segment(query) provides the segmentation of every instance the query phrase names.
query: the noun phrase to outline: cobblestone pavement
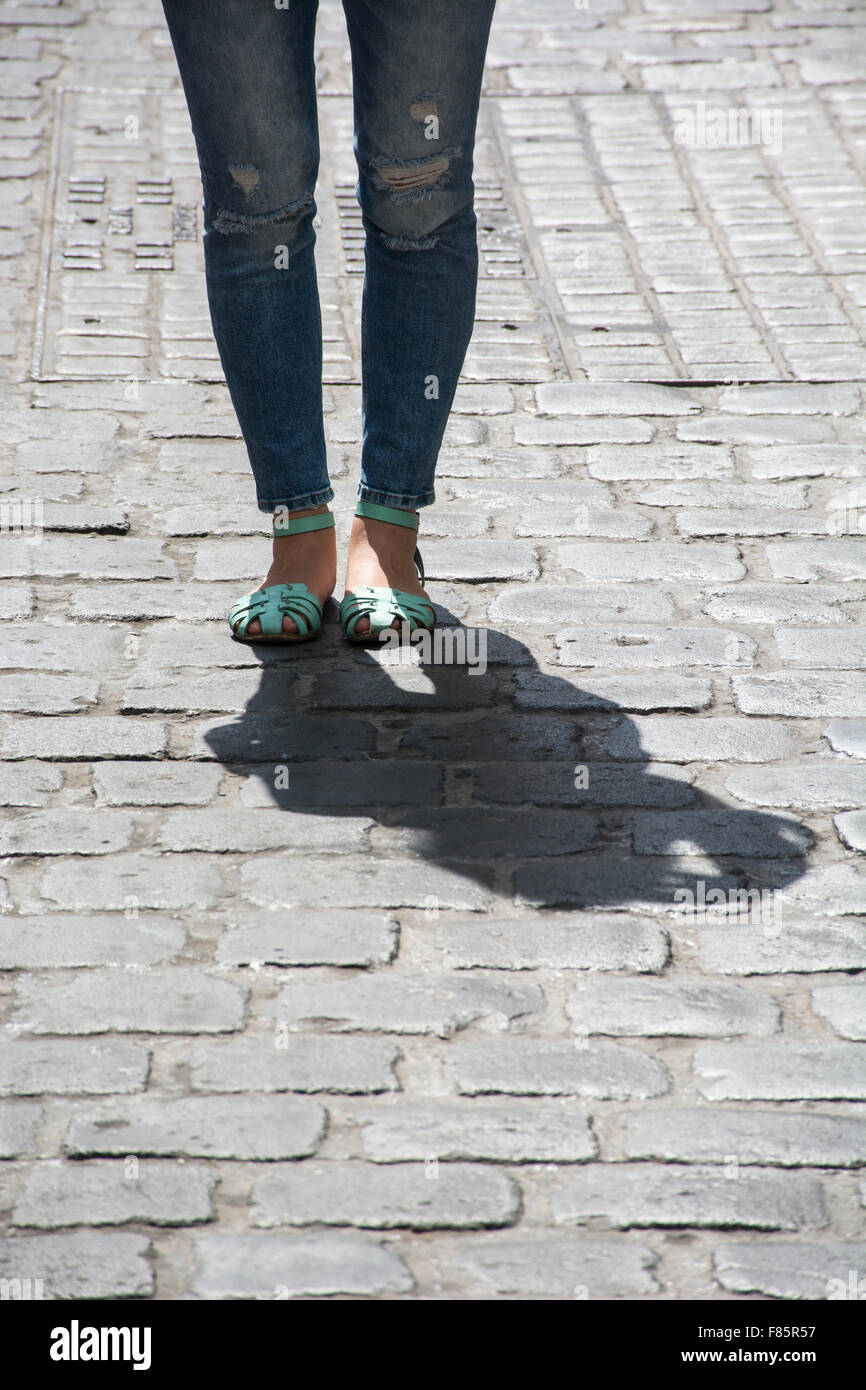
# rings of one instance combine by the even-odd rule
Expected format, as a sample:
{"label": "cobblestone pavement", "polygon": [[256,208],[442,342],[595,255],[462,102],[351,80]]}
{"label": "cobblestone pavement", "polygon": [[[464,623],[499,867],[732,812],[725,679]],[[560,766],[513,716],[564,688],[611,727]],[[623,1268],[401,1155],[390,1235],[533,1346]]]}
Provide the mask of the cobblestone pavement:
{"label": "cobblestone pavement", "polygon": [[[253,651],[227,641],[223,615],[269,552],[207,321],[201,269],[200,196],[190,134],[160,10],[153,0],[3,3],[0,15],[2,457],[2,558],[2,998],[0,1136],[4,1279],[41,1280],[44,1297],[702,1298],[865,1297],[866,1099],[866,681],[864,427],[866,272],[866,11],[843,0],[499,0],[477,156],[482,267],[476,333],[441,461],[439,501],[423,514],[424,551],[445,620],[487,633],[489,668],[396,666],[342,644],[334,618],[313,646]],[[341,535],[345,537],[357,473],[360,254],[342,12],[325,0],[319,31],[323,167],[318,248],[327,337],[327,421]]]}

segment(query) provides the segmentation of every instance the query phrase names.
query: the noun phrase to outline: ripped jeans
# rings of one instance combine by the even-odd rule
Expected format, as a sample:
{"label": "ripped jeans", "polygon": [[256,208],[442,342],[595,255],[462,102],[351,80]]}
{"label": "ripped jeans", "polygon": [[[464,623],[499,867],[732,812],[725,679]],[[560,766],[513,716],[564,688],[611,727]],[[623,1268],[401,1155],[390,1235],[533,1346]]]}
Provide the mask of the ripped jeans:
{"label": "ripped jeans", "polygon": [[[319,163],[314,44],[318,0],[168,0],[162,0],[193,126],[203,186],[205,268],[211,318],[225,376],[250,459],[260,510],[311,508],[331,500],[322,414],[322,328],[314,254],[314,193]],[[472,177],[474,140],[485,53],[495,0],[343,0],[352,56],[357,193],[365,232],[365,275],[361,317],[363,431],[359,496],[368,501],[409,510],[433,502],[435,465],[473,325],[478,259]]]}

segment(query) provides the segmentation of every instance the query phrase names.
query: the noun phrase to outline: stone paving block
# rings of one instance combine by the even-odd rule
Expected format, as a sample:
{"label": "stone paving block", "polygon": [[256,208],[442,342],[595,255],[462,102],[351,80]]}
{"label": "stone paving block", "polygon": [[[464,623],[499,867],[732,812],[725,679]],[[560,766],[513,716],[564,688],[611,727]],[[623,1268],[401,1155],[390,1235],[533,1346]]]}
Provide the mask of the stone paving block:
{"label": "stone paving block", "polygon": [[666,583],[728,581],[741,579],[747,573],[735,547],[726,543],[625,542],[587,541],[571,544],[563,544],[558,547],[558,562],[567,571],[575,571],[592,581],[603,582],[613,575],[620,581],[644,582],[660,579]]}
{"label": "stone paving block", "polygon": [[[775,714],[806,718],[855,715],[866,706],[866,673],[825,670],[812,672],[774,672],[764,676],[735,678],[733,682],[735,703],[744,713]],[[853,649],[843,663],[850,665],[859,664],[857,652]]]}
{"label": "stone paving block", "polygon": [[325,1019],[330,1032],[381,1031],[394,1033],[431,1034],[446,1038],[479,1019],[493,1017],[504,1025],[513,1019],[539,1011],[544,1005],[544,995],[538,985],[522,981],[511,982],[478,975],[469,977],[374,974],[344,980],[318,977],[297,978],[282,988],[273,1008],[276,1016],[287,1025],[304,1031]]}
{"label": "stone paving block", "polygon": [[852,669],[861,669],[866,666],[866,627],[847,626],[844,631],[829,631],[822,627],[817,631],[807,627],[797,628],[781,628],[775,633],[777,654],[788,666],[837,667],[848,667]]}
{"label": "stone paving block", "polygon": [[665,481],[643,489],[634,497],[643,506],[684,508],[688,509],[740,511],[798,509],[806,507],[805,487],[801,484],[783,485],[763,485],[740,482],[718,482],[702,480],[698,482],[686,481]]}
{"label": "stone paving block", "polygon": [[483,911],[489,901],[488,890],[455,871],[436,865],[416,864],[408,876],[399,860],[367,857],[353,861],[344,868],[339,862],[325,857],[304,859],[303,876],[298,874],[298,860],[294,855],[261,857],[241,867],[240,880],[243,901],[257,905],[283,907],[397,908],[412,907],[430,910],[449,908],[473,911]]}
{"label": "stone paving block", "polygon": [[128,848],[134,828],[133,817],[119,811],[97,811],[88,807],[71,811],[57,810],[42,810],[9,818],[0,829],[0,855],[16,855],[109,854]]}
{"label": "stone paving block", "polygon": [[489,609],[491,623],[544,624],[550,632],[570,623],[595,623],[618,622],[655,623],[674,619],[673,599],[658,590],[628,585],[607,585],[535,584],[528,588],[506,588],[497,595]]}
{"label": "stone paving block", "polygon": [[608,508],[590,509],[581,507],[572,516],[560,510],[545,510],[532,508],[524,511],[514,526],[514,535],[519,538],[525,537],[536,538],[582,536],[631,540],[642,540],[651,536],[656,527],[652,519],[636,512],[618,511]]}
{"label": "stone paving block", "polygon": [[520,1212],[521,1194],[515,1179],[490,1167],[460,1163],[439,1164],[432,1172],[426,1163],[396,1163],[385,1168],[359,1161],[312,1162],[272,1168],[253,1185],[250,1222],[255,1227],[319,1224],[384,1229],[404,1227],[417,1230],[499,1227],[513,1224]]}
{"label": "stone paving block", "polygon": [[72,588],[70,592],[68,613],[71,618],[86,620],[144,621],[155,618],[182,619],[197,623],[204,619],[223,619],[235,596],[235,587],[216,583],[212,585],[198,584],[192,581],[151,580],[142,582],[126,581],[119,586],[115,583],[94,583]]}
{"label": "stone paving block", "polygon": [[773,578],[803,581],[824,579],[849,581],[866,577],[866,548],[858,538],[824,538],[812,541],[785,540],[769,543],[766,548],[767,561]]}
{"label": "stone paving block", "polygon": [[298,1158],[310,1155],[317,1150],[324,1133],[326,1113],[316,1102],[287,1095],[249,1096],[202,1096],[163,1098],[151,1095],[132,1100],[107,1102],[89,1109],[80,1105],[69,1125],[64,1143],[65,1152],[72,1157],[126,1155],[200,1157],[258,1160]]}
{"label": "stone paving block", "polygon": [[530,919],[485,919],[481,921],[451,922],[439,926],[436,942],[449,969],[491,968],[496,969],[538,969],[628,970],[655,973],[663,970],[668,958],[668,943],[664,928],[650,920],[613,913]]}
{"label": "stone paving block", "polygon": [[766,922],[758,912],[757,919],[725,925],[689,925],[689,935],[696,937],[702,966],[712,973],[738,975],[802,973],[866,969],[866,926],[851,918],[835,918],[823,921],[812,918],[792,919],[781,908],[776,920],[771,913]]}
{"label": "stone paving block", "polygon": [[0,969],[48,969],[103,965],[127,965],[144,967],[165,961],[183,950],[187,935],[182,924],[166,918],[142,917],[131,919],[118,915],[92,915],[48,914],[24,919],[10,917],[0,918]]}
{"label": "stone paving block", "polygon": [[750,1227],[761,1230],[790,1230],[825,1226],[828,1221],[821,1183],[817,1178],[749,1169],[733,1180],[720,1167],[642,1164],[638,1165],[594,1165],[574,1171],[552,1184],[551,1209],[556,1224],[580,1223],[596,1216],[616,1227]]}
{"label": "stone paving block", "polygon": [[586,675],[583,671],[578,678],[558,677],[554,683],[544,671],[517,671],[515,675],[514,703],[517,708],[542,709],[612,709],[646,711],[677,709],[698,710],[707,708],[712,702],[712,685],[709,679],[668,674],[652,674],[605,676]]}
{"label": "stone paving block", "polygon": [[780,807],[802,807],[823,808],[859,806],[866,795],[866,767],[835,760],[827,763],[816,762],[795,766],[772,768],[744,768],[733,771],[726,780],[726,788],[736,799],[758,805]]}
{"label": "stone paving block", "polygon": [[866,851],[866,810],[850,811],[834,817],[834,823],[841,841],[850,848],[862,852]]}
{"label": "stone paving block", "polygon": [[813,1244],[785,1241],[727,1243],[717,1246],[713,1255],[715,1277],[723,1289],[735,1293],[757,1293],[788,1300],[860,1297],[859,1292],[850,1293],[850,1270],[857,1271],[855,1286],[866,1261],[866,1244],[832,1242]]}
{"label": "stone paving block", "polygon": [[724,443],[735,445],[795,445],[832,443],[836,437],[832,424],[819,418],[786,418],[772,415],[735,417],[731,415],[718,418],[704,416],[694,420],[687,420],[677,426],[677,438],[684,442]]}
{"label": "stone paving block", "polygon": [[431,719],[408,728],[401,741],[401,750],[406,753],[432,758],[446,758],[450,761],[500,760],[545,760],[566,757],[576,749],[579,732],[571,721],[558,719],[555,715],[519,715],[482,714],[462,724]]}
{"label": "stone paving block", "polygon": [[[474,508],[491,512],[499,510],[515,511],[526,505],[525,462],[521,454],[519,474],[513,481],[501,476],[481,479],[469,479],[448,483],[448,492],[452,497],[472,504]],[[600,483],[583,479],[562,478],[558,476],[550,480],[540,479],[532,481],[532,504],[550,504],[575,511],[579,508],[601,508],[613,506],[609,489]]]}
{"label": "stone paving block", "polygon": [[254,963],[288,966],[321,965],[364,967],[386,964],[397,954],[398,924],[386,915],[350,911],[286,913],[263,911],[233,914],[229,929],[220,937],[215,954],[216,963],[222,965],[247,965]]}
{"label": "stone paving block", "polygon": [[24,584],[6,584],[0,597],[0,619],[7,620],[17,620],[29,618],[32,614],[34,601],[34,591],[32,586]]}
{"label": "stone paving block", "polygon": [[854,445],[820,445],[766,446],[742,450],[742,456],[755,478],[779,479],[805,477],[859,477],[862,473],[862,449]]}
{"label": "stone paving block", "polygon": [[587,1116],[576,1113],[572,1102],[535,1100],[497,1101],[485,1099],[423,1102],[404,1099],[397,1105],[357,1105],[353,1117],[359,1126],[363,1153],[370,1161],[387,1165],[414,1160],[475,1160],[514,1163],[539,1162],[574,1163],[594,1158],[598,1147]]}
{"label": "stone paving block", "polygon": [[393,1091],[399,1087],[393,1069],[401,1054],[399,1048],[389,1039],[316,1033],[290,1033],[280,1028],[276,1032],[231,1038],[231,1043],[199,1039],[183,1043],[179,1063],[188,1067],[192,1090],[225,1092],[270,1091],[329,1092],[359,1094]]}
{"label": "stone paving block", "polygon": [[741,1110],[713,1110],[709,1107],[693,1107],[673,1110],[644,1110],[628,1116],[624,1141],[624,1155],[630,1159],[655,1159],[663,1162],[828,1167],[860,1167],[866,1144],[866,1121],[859,1114]]}
{"label": "stone paving block", "polygon": [[302,758],[312,752],[327,751],[331,757],[346,759],[360,758],[373,752],[375,744],[375,728],[370,722],[343,717],[316,715],[276,718],[272,714],[247,713],[231,722],[221,719],[200,721],[190,726],[190,756],[196,759],[215,759],[227,764],[258,762],[272,765],[268,772],[273,776],[272,766]]}
{"label": "stone paving block", "polygon": [[50,764],[33,761],[0,766],[0,806],[42,806],[63,785],[64,775],[62,770]]}
{"label": "stone paving block", "polygon": [[697,1049],[693,1058],[699,1093],[709,1100],[861,1100],[866,1098],[866,1049],[855,1043],[830,1043],[812,1046],[786,1042],[777,1044],[739,1043],[707,1045]]}
{"label": "stone paving block", "polygon": [[0,665],[5,669],[20,669],[26,671],[77,671],[106,673],[115,669],[123,658],[124,635],[121,629],[99,629],[72,624],[19,625],[0,632]]}
{"label": "stone paving block", "polygon": [[657,1257],[648,1247],[614,1239],[562,1236],[540,1232],[520,1236],[486,1237],[461,1246],[459,1252],[450,1252],[444,1262],[443,1274],[470,1286],[475,1280],[486,1295],[541,1295],[598,1299],[640,1297],[656,1292],[659,1286],[652,1273]]}
{"label": "stone paving block", "polygon": [[530,417],[517,419],[514,428],[514,443],[525,445],[580,446],[591,445],[595,449],[614,448],[618,445],[645,444],[652,440],[655,430],[643,420],[622,418],[587,419],[583,417],[578,419],[559,417],[552,419]]}
{"label": "stone paving block", "polygon": [[469,545],[456,541],[434,540],[424,544],[425,573],[432,579],[468,583],[498,582],[512,580],[528,581],[537,578],[539,572],[535,547],[522,541],[479,540]]}
{"label": "stone paving block", "polygon": [[790,622],[828,623],[837,624],[846,622],[846,615],[841,605],[854,600],[856,596],[844,585],[747,583],[716,593],[703,604],[702,612],[719,622],[737,622],[764,626]]}
{"label": "stone paving block", "polygon": [[374,823],[371,819],[304,815],[284,810],[276,811],[219,809],[174,811],[165,818],[155,842],[167,851],[180,852],[197,850],[212,853],[236,852],[246,854],[273,849],[290,848],[305,855],[317,851],[353,853],[365,850],[368,831]]}
{"label": "stone paving block", "polygon": [[128,1160],[104,1160],[82,1163],[43,1162],[31,1169],[20,1197],[14,1207],[12,1221],[18,1227],[52,1228],[83,1225],[88,1226],[117,1225],[138,1222],[161,1226],[184,1226],[211,1220],[214,1214],[212,1196],[216,1176],[204,1167],[164,1161],[145,1162],[130,1172]]}
{"label": "stone paving block", "polygon": [[272,770],[269,779],[249,767],[240,795],[242,805],[250,807],[294,806],[320,808],[341,806],[367,808],[372,804],[383,806],[427,806],[440,804],[443,767],[436,763],[411,764],[404,760],[375,759],[351,762],[323,760],[309,763],[292,763],[288,772],[289,784],[287,788],[275,789]]}
{"label": "stone paving block", "polygon": [[324,1233],[284,1236],[220,1232],[198,1236],[195,1245],[198,1267],[193,1288],[199,1298],[217,1300],[286,1298],[345,1294],[359,1298],[411,1292],[414,1280],[397,1252],[368,1238],[348,1234]]}
{"label": "stone paving block", "polygon": [[41,718],[37,716],[19,719],[7,718],[0,723],[0,751],[8,759],[30,759],[36,756],[72,761],[117,757],[138,758],[157,757],[165,751],[166,733],[164,725],[111,716],[77,715]]}
{"label": "stone paving block", "polygon": [[40,976],[19,976],[17,1026],[36,1033],[100,1033],[109,1031],[171,1033],[231,1032],[243,1027],[246,991],[242,986],[195,969],[177,967],[165,970],[94,970],[72,978],[46,979]]}
{"label": "stone paving block", "polygon": [[42,1279],[42,1298],[62,1300],[101,1299],[128,1299],[151,1295],[154,1288],[153,1270],[147,1258],[151,1243],[146,1236],[130,1233],[111,1233],[70,1232],[59,1235],[13,1235],[8,1237],[0,1250],[0,1277],[7,1279]]}
{"label": "stone paving block", "polygon": [[34,1156],[37,1152],[37,1140],[44,1116],[42,1106],[24,1101],[0,1103],[0,1158],[13,1158]]}
{"label": "stone paving block", "polygon": [[163,554],[163,541],[140,538],[82,538],[50,535],[39,544],[29,547],[28,563],[24,573],[29,575],[72,576],[83,579],[106,580],[176,578],[178,573],[175,562]]}
{"label": "stone paving block", "polygon": [[206,764],[106,761],[94,766],[93,781],[97,804],[103,806],[135,806],[206,805],[215,799],[222,776],[221,769]]}
{"label": "stone paving block", "polygon": [[5,674],[0,675],[0,709],[10,712],[20,712],[46,714],[76,713],[96,704],[99,690],[98,682],[81,676]]}
{"label": "stone paving block", "polygon": [[451,807],[407,814],[396,837],[398,847],[416,854],[433,854],[455,861],[495,861],[514,846],[519,846],[520,858],[577,853],[593,845],[597,837],[598,821],[594,816],[572,810],[522,809],[518,811],[488,809],[481,818],[476,808]]}
{"label": "stone paving block", "polygon": [[686,392],[663,386],[627,382],[595,383],[551,383],[543,383],[535,389],[539,412],[552,415],[574,415],[681,416],[695,413],[699,408],[698,402]]}
{"label": "stone paving block", "polygon": [[732,873],[719,872],[714,860],[708,856],[682,857],[669,856],[655,860],[634,860],[609,852],[560,858],[517,868],[514,873],[514,900],[519,907],[550,908],[614,909],[636,913],[676,911],[683,899],[676,894],[688,893],[687,901],[696,902],[701,893],[721,892],[726,898],[740,888],[740,879]]}
{"label": "stone paving block", "polygon": [[541,765],[483,765],[476,770],[476,795],[483,802],[553,805],[612,806],[688,806],[695,798],[690,786],[691,773],[673,764],[649,763],[639,769],[633,763],[571,762],[546,762]]}
{"label": "stone paving block", "polygon": [[670,979],[597,978],[578,982],[570,993],[566,1009],[575,1032],[582,1035],[603,1034],[618,1036],[734,1036],[742,1034],[767,1035],[779,1031],[779,1008],[770,997],[740,986],[705,982],[682,982]]}
{"label": "stone paving block", "polygon": [[774,817],[732,809],[701,810],[696,809],[686,812],[642,812],[632,818],[634,853],[651,855],[728,854],[774,858],[803,855],[812,846],[813,833],[792,816]]}
{"label": "stone paving block", "polygon": [[854,756],[861,756],[866,757],[866,720],[844,720],[834,719],[824,731],[823,735],[835,751]]}
{"label": "stone paving block", "polygon": [[575,1095],[592,1099],[643,1099],[667,1093],[671,1083],[667,1068],[657,1059],[629,1046],[605,1042],[589,1044],[582,1036],[573,1047],[564,1042],[513,1038],[505,1042],[452,1044],[445,1061],[454,1076],[459,1092],[465,1095],[503,1094],[512,1095]]}
{"label": "stone paving block", "polygon": [[708,627],[594,627],[585,625],[578,629],[567,629],[557,633],[556,640],[560,661],[564,666],[632,670],[636,667],[664,668],[677,667],[724,667],[752,665],[757,647],[752,639],[735,631]]}
{"label": "stone paving block", "polygon": [[[785,727],[768,720],[723,717],[696,719],[672,715],[638,717],[622,721],[606,741],[605,749],[613,758],[655,759],[673,762],[733,761],[762,763],[795,755],[797,743],[792,733]],[[762,769],[759,776],[768,779],[772,774]]]}
{"label": "stone paving block", "polygon": [[42,876],[41,891],[47,902],[68,911],[93,909],[99,911],[122,910],[130,912],[147,908],[172,911],[187,908],[203,909],[214,906],[223,891],[223,883],[218,869],[206,861],[185,856],[181,865],[170,856],[134,853],[115,856],[109,861],[80,864],[73,861],[53,863]]}
{"label": "stone paving block", "polygon": [[677,533],[686,536],[706,537],[719,536],[742,537],[758,537],[774,535],[826,535],[826,520],[824,516],[765,508],[747,509],[744,505],[741,509],[708,507],[683,509],[677,512],[675,521]]}
{"label": "stone paving block", "polygon": [[663,445],[654,444],[637,448],[607,444],[594,445],[587,450],[587,471],[591,477],[605,481],[634,481],[675,479],[678,484],[688,479],[712,479],[729,475],[734,467],[730,449],[717,445],[684,445],[680,443],[667,443]]}
{"label": "stone paving block", "polygon": [[823,385],[801,383],[785,385],[741,386],[734,391],[729,388],[722,392],[718,408],[744,414],[790,414],[801,415],[826,414],[841,416],[856,413],[860,407],[860,393],[857,386],[846,384]]}
{"label": "stone paving block", "polygon": [[215,711],[242,712],[255,700],[260,688],[260,677],[256,671],[231,671],[191,677],[164,672],[157,678],[144,676],[133,680],[125,686],[119,705],[121,713],[178,712],[193,714]]}
{"label": "stone paving block", "polygon": [[866,984],[847,984],[820,986],[812,991],[811,998],[813,1011],[825,1020],[828,1026],[840,1037],[860,1041],[866,1041]]}
{"label": "stone paving block", "polygon": [[[7,1038],[0,1040],[0,1094],[8,1095],[132,1093],[143,1090],[146,1084],[150,1065],[150,1055],[147,1049],[135,1043],[120,1039],[87,1040]],[[0,1107],[0,1114],[12,1112]]]}
{"label": "stone paving block", "polygon": [[[446,666],[437,659],[435,675],[431,665],[390,664],[382,660],[374,671],[351,671],[329,674],[318,678],[314,687],[313,698],[318,708],[367,709],[373,711],[388,709],[476,709],[492,704],[495,693],[493,682],[482,678],[468,679],[467,662]],[[463,639],[467,645],[458,647],[455,631],[455,643],[450,649],[442,648],[442,656],[446,660],[453,656],[476,658],[481,652],[480,638]],[[491,644],[486,636],[488,666],[491,663]]]}
{"label": "stone paving block", "polygon": [[848,862],[811,867],[794,880],[778,890],[780,912],[791,912],[795,915],[810,913],[817,916],[835,916],[866,913],[866,869],[861,863]]}

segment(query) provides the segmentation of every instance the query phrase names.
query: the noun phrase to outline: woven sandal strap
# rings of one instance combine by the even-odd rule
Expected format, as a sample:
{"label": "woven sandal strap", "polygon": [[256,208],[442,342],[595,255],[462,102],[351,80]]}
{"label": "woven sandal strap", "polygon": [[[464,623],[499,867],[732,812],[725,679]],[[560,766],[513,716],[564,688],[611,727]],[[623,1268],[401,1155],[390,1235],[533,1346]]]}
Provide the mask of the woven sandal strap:
{"label": "woven sandal strap", "polygon": [[282,617],[289,617],[296,625],[301,636],[316,630],[321,626],[323,608],[317,598],[309,592],[304,584],[273,585],[245,596],[235,603],[229,613],[229,622],[235,631],[244,635],[252,621],[258,617],[263,635],[276,636],[282,631]]}
{"label": "woven sandal strap", "polygon": [[435,621],[435,614],[431,603],[423,597],[383,587],[372,587],[366,586],[345,596],[340,607],[340,619],[345,630],[352,632],[361,616],[369,618],[372,629],[389,627],[395,618],[409,623],[411,629],[432,626]]}

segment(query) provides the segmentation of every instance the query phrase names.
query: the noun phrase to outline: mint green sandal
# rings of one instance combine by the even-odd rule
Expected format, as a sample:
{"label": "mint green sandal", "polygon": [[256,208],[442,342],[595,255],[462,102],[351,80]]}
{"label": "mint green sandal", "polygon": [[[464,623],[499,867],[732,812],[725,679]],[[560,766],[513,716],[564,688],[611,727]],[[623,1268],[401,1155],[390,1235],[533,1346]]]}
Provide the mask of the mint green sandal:
{"label": "mint green sandal", "polygon": [[[395,619],[408,624],[411,632],[421,629],[431,630],[435,624],[435,613],[429,599],[400,590],[384,587],[363,586],[345,595],[340,606],[340,619],[342,630],[350,641],[360,643],[378,641],[380,633],[390,628]],[[408,511],[359,500],[355,515],[406,527],[418,531],[418,515]],[[416,547],[414,558],[422,585],[426,579],[420,552]],[[368,618],[370,626],[368,632],[356,633],[357,622],[362,618]]]}
{"label": "mint green sandal", "polygon": [[[289,643],[309,640],[321,631],[324,607],[303,583],[284,583],[268,586],[238,599],[229,612],[228,619],[235,640],[247,643]],[[334,514],[326,512],[293,519],[283,509],[273,517],[273,533],[275,537],[334,528]],[[297,626],[297,633],[286,633],[282,627],[283,617],[288,617]],[[257,618],[261,626],[261,634],[247,635],[249,624]]]}

